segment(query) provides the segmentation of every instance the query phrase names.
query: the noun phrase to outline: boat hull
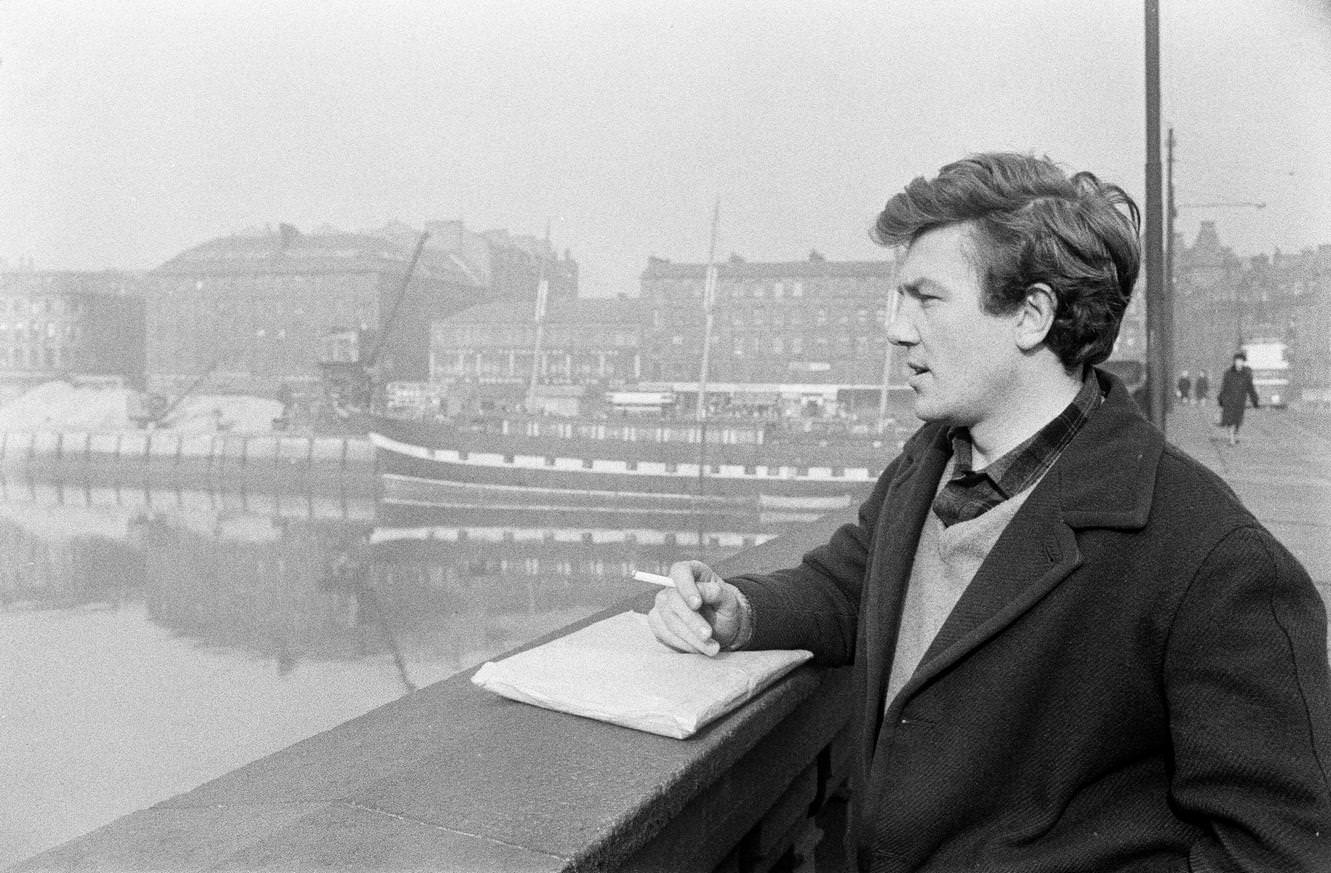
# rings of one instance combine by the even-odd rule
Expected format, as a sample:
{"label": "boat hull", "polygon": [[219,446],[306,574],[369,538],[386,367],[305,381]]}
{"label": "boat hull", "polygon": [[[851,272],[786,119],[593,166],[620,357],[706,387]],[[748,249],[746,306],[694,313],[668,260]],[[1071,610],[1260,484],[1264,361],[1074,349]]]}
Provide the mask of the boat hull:
{"label": "boat hull", "polygon": [[687,513],[708,505],[765,507],[772,510],[835,509],[866,492],[882,469],[884,451],[855,451],[837,446],[803,447],[796,451],[749,445],[686,446],[601,440],[541,440],[490,433],[470,433],[385,419],[370,431],[383,484],[383,496],[391,501],[484,500],[486,505],[550,502],[563,506],[661,508],[675,506]]}

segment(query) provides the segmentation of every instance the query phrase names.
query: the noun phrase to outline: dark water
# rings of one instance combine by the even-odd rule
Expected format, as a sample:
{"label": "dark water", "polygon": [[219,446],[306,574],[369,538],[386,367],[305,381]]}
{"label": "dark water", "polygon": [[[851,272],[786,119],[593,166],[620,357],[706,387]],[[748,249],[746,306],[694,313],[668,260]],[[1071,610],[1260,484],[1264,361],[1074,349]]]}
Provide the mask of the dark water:
{"label": "dark water", "polygon": [[363,496],[318,497],[253,489],[243,494],[133,487],[101,488],[7,480],[0,492],[0,786],[0,868],[470,667],[648,587],[628,580],[634,568],[658,571],[685,557],[717,558],[762,542],[803,517],[747,512],[725,516],[617,517],[583,512],[392,509]]}

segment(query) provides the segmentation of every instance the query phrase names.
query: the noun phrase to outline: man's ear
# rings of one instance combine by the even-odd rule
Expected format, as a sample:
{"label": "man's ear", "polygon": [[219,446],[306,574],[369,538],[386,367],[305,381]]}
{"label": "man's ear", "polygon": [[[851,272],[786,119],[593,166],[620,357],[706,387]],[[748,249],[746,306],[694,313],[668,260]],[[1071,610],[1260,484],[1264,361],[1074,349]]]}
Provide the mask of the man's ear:
{"label": "man's ear", "polygon": [[1044,341],[1054,322],[1057,309],[1057,299],[1052,289],[1046,283],[1035,283],[1027,288],[1027,294],[1018,311],[1018,317],[1014,326],[1017,345],[1023,351],[1032,351]]}

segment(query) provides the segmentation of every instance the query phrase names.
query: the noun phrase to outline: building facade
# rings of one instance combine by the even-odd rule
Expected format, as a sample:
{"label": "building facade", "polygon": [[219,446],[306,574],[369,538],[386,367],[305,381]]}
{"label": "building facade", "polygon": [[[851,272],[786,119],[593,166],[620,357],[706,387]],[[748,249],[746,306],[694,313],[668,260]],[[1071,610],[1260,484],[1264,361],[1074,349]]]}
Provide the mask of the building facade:
{"label": "building facade", "polygon": [[[825,406],[866,410],[877,406],[882,386],[905,395],[905,355],[892,352],[885,330],[896,283],[896,263],[890,258],[876,261],[832,262],[814,252],[803,262],[751,263],[734,256],[719,265],[713,310],[712,348],[708,368],[709,392],[729,394],[731,401],[773,409],[790,405],[779,401],[799,398]],[[707,268],[705,264],[678,264],[652,257],[640,279],[645,311],[642,370],[649,387],[670,387],[679,393],[695,392],[701,369],[701,351],[704,322],[703,295]],[[1124,316],[1112,359],[1145,360],[1144,304],[1140,294],[1134,295]]]}
{"label": "building facade", "polygon": [[1241,258],[1221,243],[1214,222],[1206,221],[1191,246],[1176,239],[1174,284],[1175,300],[1173,359],[1174,376],[1186,369],[1192,377],[1204,369],[1217,386],[1219,373],[1229,364],[1233,353],[1249,343],[1283,343],[1286,348],[1293,399],[1307,393],[1326,397],[1331,388],[1331,244],[1294,254],[1274,253]]}
{"label": "building facade", "polygon": [[401,286],[421,231],[396,221],[371,232],[345,233],[325,226],[307,235],[290,226],[215,239],[180,254],[152,272],[147,304],[148,344],[146,370],[160,380],[184,380],[211,371],[215,381],[257,391],[274,390],[278,384],[317,380],[331,341],[351,336],[361,362],[373,362],[376,383],[424,381],[429,377],[430,323],[491,299],[534,300],[540,277],[549,280],[552,300],[577,297],[578,265],[567,255],[558,258],[547,242],[494,230],[480,235],[453,221],[431,221],[424,228],[429,233],[405,292]]}
{"label": "building facade", "polygon": [[136,384],[143,377],[145,348],[144,275],[125,272],[21,271],[0,273],[0,383],[21,389],[53,378],[111,376]]}
{"label": "building facade", "polygon": [[425,378],[428,371],[428,326],[431,320],[488,298],[490,291],[449,252],[424,251],[403,294],[402,285],[413,249],[381,236],[329,232],[305,235],[285,224],[276,233],[218,238],[182,253],[151,272],[151,291],[147,299],[147,371],[160,378],[195,376],[212,370],[220,380],[240,381],[250,390],[271,390],[283,382],[317,379],[320,350],[328,336],[356,331],[362,339],[360,355],[375,358],[381,380]]}
{"label": "building facade", "polygon": [[[717,268],[708,382],[729,383],[821,383],[870,387],[881,385],[887,352],[886,322],[895,284],[895,264],[889,259],[878,261],[833,262],[814,252],[804,262],[750,263],[734,255]],[[651,257],[641,277],[641,295],[647,319],[643,339],[643,379],[652,382],[695,382],[699,379],[704,320],[705,264],[678,264]],[[904,363],[897,359],[890,374],[891,382],[902,384]]]}

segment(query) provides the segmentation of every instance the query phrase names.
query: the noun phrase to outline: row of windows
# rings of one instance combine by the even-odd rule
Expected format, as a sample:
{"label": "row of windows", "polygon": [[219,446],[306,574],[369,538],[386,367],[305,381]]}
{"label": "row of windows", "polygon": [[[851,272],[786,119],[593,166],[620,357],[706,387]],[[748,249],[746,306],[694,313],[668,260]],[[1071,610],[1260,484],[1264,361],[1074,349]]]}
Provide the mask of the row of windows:
{"label": "row of windows", "polygon": [[[442,326],[435,329],[431,338],[435,346],[473,348],[477,347],[512,346],[531,347],[536,339],[533,326],[523,325],[509,328],[499,328],[491,326],[460,327]],[[639,344],[638,332],[630,330],[599,330],[585,326],[547,325],[543,332],[543,342],[547,344],[583,347],[631,348]]]}
{"label": "row of windows", "polygon": [[59,348],[11,347],[7,349],[0,349],[0,363],[12,368],[23,368],[57,369],[68,365],[71,357],[65,349]]}
{"label": "row of windows", "polygon": [[[716,315],[716,322],[737,327],[748,325],[782,327],[824,326],[832,324],[843,326],[854,324],[864,326],[886,324],[887,310],[884,306],[873,307],[861,306],[852,311],[848,309],[821,306],[816,308],[764,307],[750,307],[746,308],[722,307]],[[651,324],[652,328],[677,327],[701,321],[696,313],[672,313],[667,317],[659,309],[653,310]]]}
{"label": "row of windows", "polygon": [[41,298],[35,298],[26,295],[22,296],[0,296],[0,311],[6,314],[29,315],[27,314],[82,313],[85,309],[85,304],[79,300],[70,300],[62,296]]}
{"label": "row of windows", "polygon": [[[774,326],[781,326],[786,324],[797,325],[810,321],[819,326],[835,323],[839,325],[848,325],[852,323],[852,316],[848,311],[833,315],[826,307],[818,307],[811,314],[807,311],[792,311],[776,310],[770,313],[769,319],[763,309],[754,309],[748,313],[732,312],[727,320],[734,326],[742,326],[749,323],[760,326],[769,323]],[[854,322],[860,325],[869,325],[871,314],[875,323],[881,324],[886,322],[887,310],[881,307],[874,310],[863,308],[857,309],[853,317]]]}
{"label": "row of windows", "polygon": [[[479,348],[463,347],[445,348],[435,347],[431,349],[431,355],[444,360],[473,360],[479,358],[486,360],[505,361],[512,357],[521,363],[530,364],[533,357],[533,349],[528,346],[508,348]],[[598,360],[603,357],[608,361],[619,360],[631,360],[637,356],[637,350],[585,348],[563,348],[543,343],[541,351],[542,357],[548,360],[563,360],[567,357],[578,359]]]}
{"label": "row of windows", "polygon": [[[793,279],[764,281],[719,279],[716,288],[717,301],[728,299],[778,300],[786,298],[802,298],[806,296],[820,296],[830,293],[840,295],[884,295],[891,281],[890,275],[811,280]],[[643,284],[643,297],[660,296],[668,299],[691,298],[702,298],[704,286],[702,278]]]}
{"label": "row of windows", "polygon": [[[477,356],[435,358],[435,373],[446,376],[452,376],[472,374],[490,376],[529,376],[531,368],[531,358],[513,357]],[[543,372],[547,378],[570,374],[589,375],[603,373],[608,376],[630,376],[635,370],[634,361],[615,358],[591,359],[576,356],[570,363],[562,354],[545,357]]]}
{"label": "row of windows", "polygon": [[7,322],[0,321],[0,341],[10,341],[37,340],[45,336],[46,339],[55,339],[61,336],[70,341],[75,341],[81,338],[82,332],[79,325],[72,323],[65,323],[62,331],[62,325],[52,322],[34,322],[30,324],[23,322],[17,322],[13,326],[11,335],[10,326]]}
{"label": "row of windows", "polygon": [[[812,346],[823,348],[832,345],[834,339],[826,334],[808,338],[800,336],[783,337],[753,336],[721,340],[722,344],[729,346],[737,356],[747,350],[755,353],[769,352],[776,355],[799,353]],[[836,337],[836,343],[844,353],[856,355],[875,349],[881,349],[887,340],[884,335]],[[677,334],[670,337],[671,346],[681,347],[685,346],[685,336]]]}

